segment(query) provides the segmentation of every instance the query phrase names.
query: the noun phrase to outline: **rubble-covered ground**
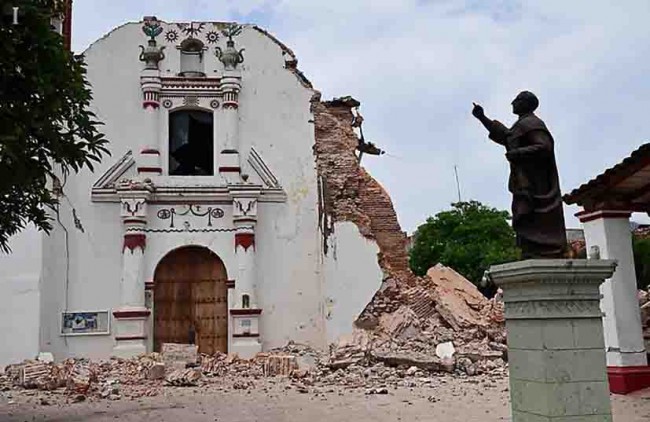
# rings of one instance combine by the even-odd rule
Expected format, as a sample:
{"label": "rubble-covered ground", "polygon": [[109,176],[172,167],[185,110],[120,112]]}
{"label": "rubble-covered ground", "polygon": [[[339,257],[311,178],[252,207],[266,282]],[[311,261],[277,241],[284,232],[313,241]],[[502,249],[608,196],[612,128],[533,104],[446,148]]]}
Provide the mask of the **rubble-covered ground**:
{"label": "rubble-covered ground", "polygon": [[[72,358],[59,364],[31,361],[9,367],[0,380],[0,421],[107,421],[117,419],[124,421],[154,420],[159,421],[286,421],[303,420],[406,421],[426,420],[484,422],[509,420],[509,396],[506,365],[477,365],[477,372],[470,377],[460,365],[448,372],[432,367],[407,366],[400,363],[378,360],[368,351],[358,360],[343,366],[334,359],[336,348],[328,355],[301,345],[290,344],[283,348],[262,354],[251,360],[243,360],[231,355],[197,355],[189,361],[169,361],[164,354],[151,354],[129,359],[112,359],[104,362]],[[612,400],[616,422],[638,422],[650,420],[650,389],[628,396],[613,396]]]}
{"label": "rubble-covered ground", "polygon": [[[234,422],[353,421],[358,422],[421,421],[462,422],[487,422],[510,421],[509,396],[507,379],[501,376],[481,375],[473,377],[444,375],[405,377],[394,387],[386,388],[385,394],[369,394],[366,388],[349,388],[337,385],[313,385],[300,387],[298,383],[285,377],[251,378],[244,381],[232,376],[204,378],[199,387],[161,387],[158,396],[133,399],[125,396],[118,400],[97,400],[90,398],[84,402],[72,403],[63,391],[47,393],[36,390],[0,392],[0,421],[12,422],[35,421],[65,422],[80,421],[103,422],[115,421],[130,422],[145,420],[167,422],[227,421]],[[627,396],[611,396],[615,422],[644,422],[650,420],[650,389]],[[244,382],[248,388],[236,387]]]}

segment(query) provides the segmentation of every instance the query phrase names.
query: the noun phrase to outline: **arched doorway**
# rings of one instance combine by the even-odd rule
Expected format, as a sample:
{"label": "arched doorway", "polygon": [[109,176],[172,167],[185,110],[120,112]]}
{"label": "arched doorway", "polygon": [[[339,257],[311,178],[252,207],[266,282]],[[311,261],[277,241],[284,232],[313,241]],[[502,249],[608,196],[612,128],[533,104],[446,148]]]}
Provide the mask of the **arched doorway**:
{"label": "arched doorway", "polygon": [[205,247],[187,246],[175,250],[166,255],[157,266],[154,277],[154,350],[159,351],[162,343],[188,343],[193,335],[200,352],[210,354],[218,351],[227,353],[228,325],[227,276],[224,264],[218,256]]}

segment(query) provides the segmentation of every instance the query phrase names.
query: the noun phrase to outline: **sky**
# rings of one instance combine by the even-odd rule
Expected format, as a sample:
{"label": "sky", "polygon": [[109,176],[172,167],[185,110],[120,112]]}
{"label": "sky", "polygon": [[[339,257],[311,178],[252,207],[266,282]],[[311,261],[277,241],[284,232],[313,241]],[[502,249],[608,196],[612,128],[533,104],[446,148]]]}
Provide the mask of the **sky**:
{"label": "sky", "polygon": [[[543,119],[553,134],[563,194],[569,192],[622,160],[642,144],[650,141],[650,127],[647,115],[650,104],[650,1],[646,0],[492,0],[198,0],[74,0],[73,49],[78,52],[120,24],[153,14],[164,21],[233,21],[258,24],[274,34],[297,54],[299,67],[326,99],[350,95],[361,101],[365,138],[388,152],[381,157],[364,156],[362,163],[390,193],[403,229],[412,233],[426,218],[446,209],[459,198],[453,167],[458,170],[461,200],[475,200],[500,209],[509,209],[511,198],[507,189],[508,165],[502,148],[488,140],[484,128],[471,115],[472,101],[482,104],[488,117],[510,124],[516,121],[509,102],[522,90],[531,90],[541,99],[537,115]],[[565,206],[567,227],[580,227],[574,215],[580,208]],[[633,220],[650,223],[647,215],[635,214]]]}

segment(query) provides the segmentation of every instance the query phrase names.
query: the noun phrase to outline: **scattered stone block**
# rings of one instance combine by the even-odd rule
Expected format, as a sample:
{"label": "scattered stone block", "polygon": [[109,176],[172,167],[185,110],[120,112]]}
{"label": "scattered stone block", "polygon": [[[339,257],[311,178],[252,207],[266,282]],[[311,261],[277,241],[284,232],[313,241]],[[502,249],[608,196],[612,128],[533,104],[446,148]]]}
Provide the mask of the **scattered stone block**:
{"label": "scattered stone block", "polygon": [[440,358],[441,359],[450,359],[454,356],[455,350],[455,349],[452,342],[445,342],[437,345],[435,350],[436,356]]}
{"label": "scattered stone block", "polygon": [[263,371],[265,376],[275,376],[279,375],[284,376],[288,376],[295,370],[299,369],[297,358],[291,355],[270,355],[265,359],[263,366]]}
{"label": "scattered stone block", "polygon": [[196,364],[198,359],[198,346],[196,345],[173,343],[163,343],[161,346],[161,354],[163,362],[168,366],[177,369],[185,369],[188,363],[192,364]]}
{"label": "scattered stone block", "polygon": [[199,369],[191,368],[192,369],[176,370],[170,373],[165,379],[166,384],[172,386],[177,386],[181,387],[188,386],[197,386],[202,375],[201,371]]}
{"label": "scattered stone block", "polygon": [[156,380],[165,379],[166,367],[164,363],[155,363],[150,367],[149,367],[146,373],[146,378],[150,380]]}
{"label": "scattered stone block", "polygon": [[38,355],[37,360],[41,362],[48,363],[52,363],[54,362],[54,358],[52,353],[48,352],[40,352]]}

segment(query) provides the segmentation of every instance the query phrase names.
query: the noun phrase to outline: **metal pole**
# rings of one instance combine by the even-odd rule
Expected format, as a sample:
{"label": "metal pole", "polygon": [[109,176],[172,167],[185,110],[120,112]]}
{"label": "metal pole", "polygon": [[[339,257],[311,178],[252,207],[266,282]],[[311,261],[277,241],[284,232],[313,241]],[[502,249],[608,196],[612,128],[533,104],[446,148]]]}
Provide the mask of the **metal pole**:
{"label": "metal pole", "polygon": [[461,195],[459,180],[458,174],[457,167],[458,166],[454,165],[455,179],[456,179],[458,198],[458,202],[462,202]]}

